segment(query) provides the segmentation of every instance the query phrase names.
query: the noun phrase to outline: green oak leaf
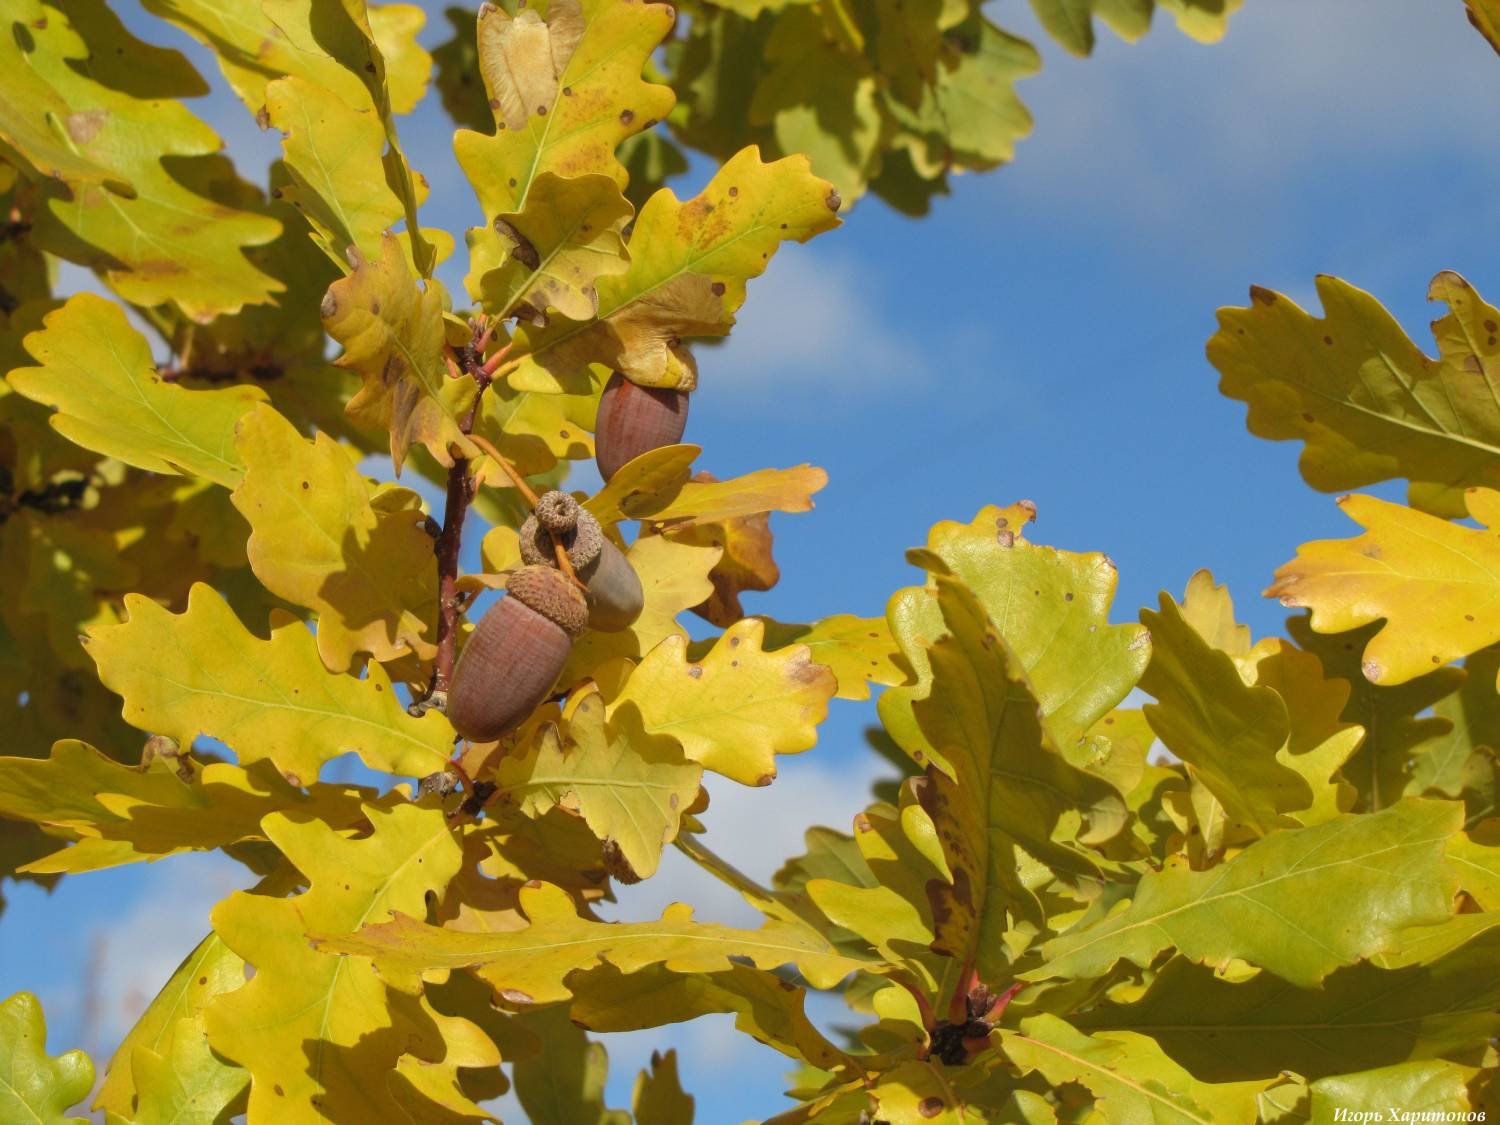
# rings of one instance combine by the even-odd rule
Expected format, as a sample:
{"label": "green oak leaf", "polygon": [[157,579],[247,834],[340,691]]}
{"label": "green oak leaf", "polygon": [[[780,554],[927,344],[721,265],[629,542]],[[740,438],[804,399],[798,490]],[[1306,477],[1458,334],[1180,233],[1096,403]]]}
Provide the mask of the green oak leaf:
{"label": "green oak leaf", "polygon": [[1320,275],[1316,287],[1326,315],[1315,319],[1285,296],[1255,286],[1249,308],[1219,310],[1220,329],[1208,344],[1208,356],[1221,373],[1220,392],[1247,404],[1250,432],[1272,440],[1299,440],[1305,443],[1299,464],[1305,481],[1322,491],[1339,492],[1394,478],[1407,478],[1411,505],[1446,518],[1466,515],[1463,490],[1471,486],[1500,487],[1500,410],[1496,398],[1500,311],[1485,303],[1462,276],[1446,271],[1433,278],[1427,297],[1448,304],[1448,314],[1432,323],[1440,357],[1428,358],[1373,296],[1338,279]]}
{"label": "green oak leaf", "polygon": [[1452,915],[1456,877],[1444,858],[1444,848],[1462,823],[1462,806],[1450,802],[1408,798],[1379,813],[1343,816],[1313,827],[1276,831],[1216,867],[1196,872],[1179,861],[1143,876],[1127,906],[1067,932],[1045,944],[1043,966],[1024,975],[1029,979],[1087,979],[1102,976],[1120,960],[1146,968],[1162,951],[1173,948],[1189,959],[1220,968],[1237,958],[1303,987],[1314,987],[1335,969],[1391,949],[1404,928],[1441,923]]}
{"label": "green oak leaf", "polygon": [[1140,685],[1158,701],[1144,707],[1145,717],[1167,748],[1183,760],[1223,806],[1231,819],[1261,836],[1293,822],[1288,813],[1310,807],[1315,799],[1308,781],[1281,758],[1292,731],[1287,705],[1272,687],[1246,685],[1230,655],[1211,647],[1185,619],[1169,595],[1161,594],[1159,612],[1143,611],[1141,617],[1152,637],[1152,658]]}
{"label": "green oak leaf", "polygon": [[1053,1015],[1039,1015],[1022,1021],[1018,1030],[1001,1031],[1001,1042],[1007,1055],[1023,1072],[1037,1070],[1054,1086],[1076,1082],[1094,1093],[1095,1109],[1112,1122],[1139,1125],[1234,1122],[1250,1125],[1257,1120],[1256,1096],[1269,1082],[1206,1083],[1174,1062],[1150,1037],[1125,1031],[1085,1034]]}
{"label": "green oak leaf", "polygon": [[18,992],[0,1004],[0,1118],[18,1123],[34,1121],[50,1125],[86,1125],[87,1118],[64,1116],[70,1107],[86,1098],[94,1082],[94,1066],[81,1050],[70,1051],[54,1059],[46,1054],[46,1025],[41,1005],[32,993]]}
{"label": "green oak leaf", "polygon": [[[1411,1120],[1464,1120],[1473,1108],[1467,1085],[1475,1073],[1475,1068],[1435,1059],[1414,1061],[1352,1074],[1326,1077],[1311,1084],[1312,1120],[1320,1125],[1345,1119],[1345,1114],[1378,1111],[1383,1117],[1393,1106],[1412,1115]],[[1425,1114],[1458,1114],[1453,1118],[1422,1116]]]}
{"label": "green oak leaf", "polygon": [[1267,972],[1234,984],[1205,967],[1174,958],[1155,978],[1143,996],[1131,1003],[1105,1003],[1072,1018],[1084,1029],[1122,1029],[1153,1037],[1177,1061],[1205,1080],[1226,1082],[1271,1077],[1290,1069],[1312,1080],[1414,1060],[1442,1057],[1478,1060],[1482,1043],[1500,1029],[1500,929],[1492,927],[1431,963],[1386,968],[1367,962],[1334,971],[1317,988],[1303,988]]}

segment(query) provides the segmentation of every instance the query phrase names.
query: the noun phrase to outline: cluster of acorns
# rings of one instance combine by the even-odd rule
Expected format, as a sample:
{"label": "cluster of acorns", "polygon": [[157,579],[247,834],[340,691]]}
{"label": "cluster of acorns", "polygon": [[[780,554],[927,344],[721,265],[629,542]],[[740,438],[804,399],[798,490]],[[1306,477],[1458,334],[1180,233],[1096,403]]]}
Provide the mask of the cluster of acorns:
{"label": "cluster of acorns", "polygon": [[[605,534],[596,519],[569,494],[555,490],[542,495],[518,533],[523,566],[507,577],[507,595],[483,615],[460,655],[447,695],[446,713],[457,733],[473,742],[491,742],[517,727],[549,694],[569,657],[573,639],[589,628],[612,632],[626,629],[638,618],[644,604],[641,582],[627,558]],[[602,393],[596,426],[596,464],[606,483],[624,464],[650,450],[679,441],[686,423],[687,392],[641,387],[615,373]],[[581,586],[559,569],[558,547],[564,552]]]}

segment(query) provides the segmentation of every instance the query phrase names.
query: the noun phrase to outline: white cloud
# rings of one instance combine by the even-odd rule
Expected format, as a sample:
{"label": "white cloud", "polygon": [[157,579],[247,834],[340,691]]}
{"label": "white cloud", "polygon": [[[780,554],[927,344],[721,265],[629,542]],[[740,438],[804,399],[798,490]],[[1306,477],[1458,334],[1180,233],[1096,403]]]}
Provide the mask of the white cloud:
{"label": "white cloud", "polygon": [[[1317,186],[1316,171],[1354,160],[1379,168],[1388,153],[1410,166],[1414,153],[1460,152],[1494,164],[1493,154],[1475,151],[1476,111],[1492,97],[1496,63],[1492,49],[1467,25],[1460,5],[1437,8],[1404,0],[1261,0],[1233,14],[1225,40],[1211,46],[1188,40],[1164,17],[1140,43],[1127,45],[1101,26],[1095,56],[1076,60],[1051,43],[1019,5],[997,14],[1003,24],[1043,45],[1045,69],[1019,87],[1036,120],[1035,134],[1019,148],[1016,164],[991,181],[995,190],[1024,196],[1027,206],[1074,209],[1081,223],[1092,217],[1113,226],[1125,210],[1139,233],[1190,227],[1195,239],[1211,218],[1227,237],[1256,237],[1244,224],[1295,179],[1301,192]],[[1371,178],[1369,192],[1385,194],[1390,183]]]}
{"label": "white cloud", "polygon": [[832,381],[886,384],[921,373],[923,363],[918,352],[884,326],[899,321],[894,315],[880,315],[891,303],[877,271],[859,268],[853,261],[819,249],[786,246],[773,259],[765,275],[749,282],[749,297],[727,342],[717,346],[698,345],[695,351],[706,382],[711,381],[716,393],[739,397],[776,387]]}

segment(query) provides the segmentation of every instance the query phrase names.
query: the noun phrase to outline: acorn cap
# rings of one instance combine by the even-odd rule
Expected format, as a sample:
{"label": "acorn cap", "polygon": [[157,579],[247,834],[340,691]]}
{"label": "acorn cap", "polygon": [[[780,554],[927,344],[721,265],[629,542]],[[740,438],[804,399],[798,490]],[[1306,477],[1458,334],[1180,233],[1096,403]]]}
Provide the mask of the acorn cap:
{"label": "acorn cap", "polygon": [[540,497],[535,506],[535,515],[540,525],[555,536],[563,534],[574,529],[578,521],[578,517],[582,509],[578,501],[567,493],[560,490],[551,490]]}
{"label": "acorn cap", "polygon": [[506,582],[508,594],[560,627],[571,637],[576,637],[587,627],[588,607],[583,592],[558,571],[537,565],[523,567],[509,575]]}
{"label": "acorn cap", "polygon": [[[570,560],[576,571],[586,568],[598,558],[604,541],[603,531],[597,521],[590,513],[578,506],[575,527],[561,536]],[[537,512],[524,522],[518,532],[520,553],[524,562],[530,565],[557,567],[553,545],[555,536],[542,524],[542,507],[539,501]]]}

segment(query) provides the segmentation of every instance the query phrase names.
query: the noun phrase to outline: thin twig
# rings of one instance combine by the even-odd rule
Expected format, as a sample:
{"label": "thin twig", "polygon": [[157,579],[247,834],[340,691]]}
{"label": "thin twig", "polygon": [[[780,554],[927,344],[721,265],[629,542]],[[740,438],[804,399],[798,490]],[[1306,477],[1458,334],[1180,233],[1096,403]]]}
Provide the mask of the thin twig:
{"label": "thin twig", "polygon": [[[443,698],[448,690],[454,668],[461,599],[456,586],[462,545],[462,532],[466,513],[473,498],[475,487],[465,458],[456,457],[448,472],[444,520],[435,547],[438,566],[439,590],[439,609],[436,637],[437,652],[427,698]],[[473,377],[478,385],[478,391],[468,412],[460,422],[460,430],[467,436],[473,428],[483,394],[491,381],[478,362],[470,359],[472,350],[456,353],[466,375]]]}
{"label": "thin twig", "polygon": [[[494,445],[481,435],[469,434],[471,441],[495,461],[534,510],[540,498],[512,462],[502,454]],[[578,576],[565,547],[559,540],[552,538],[553,546],[559,570],[581,589],[587,590],[587,586]]]}

